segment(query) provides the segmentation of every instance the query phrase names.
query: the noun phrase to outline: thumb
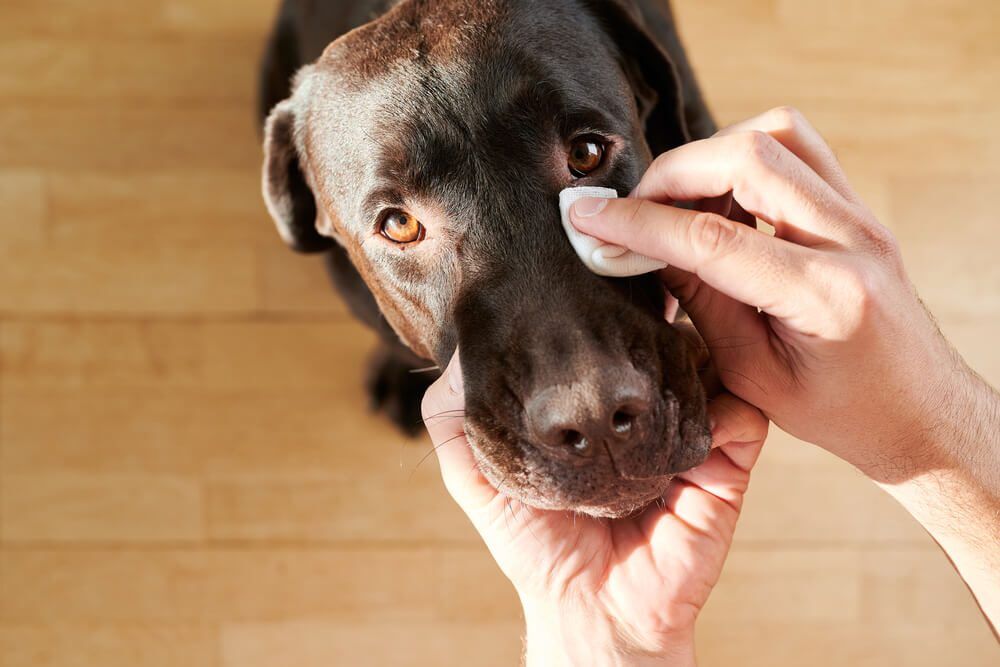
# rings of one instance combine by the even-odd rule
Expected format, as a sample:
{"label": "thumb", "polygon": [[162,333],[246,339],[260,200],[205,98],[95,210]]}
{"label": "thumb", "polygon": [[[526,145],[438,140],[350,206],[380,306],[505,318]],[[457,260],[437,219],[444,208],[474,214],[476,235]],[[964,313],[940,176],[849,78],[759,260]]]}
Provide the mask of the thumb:
{"label": "thumb", "polygon": [[422,402],[422,411],[424,423],[430,436],[438,459],[442,477],[446,487],[452,497],[467,514],[483,507],[493,500],[498,494],[481,473],[467,439],[464,427],[465,421],[464,385],[458,351],[442,375],[427,391]]}
{"label": "thumb", "polygon": [[767,350],[754,347],[758,343],[766,343],[768,339],[768,327],[756,308],[742,303],[712,288],[694,274],[669,266],[660,273],[666,287],[675,296],[695,327],[708,354],[717,369],[729,370],[740,367],[748,355],[766,354]]}

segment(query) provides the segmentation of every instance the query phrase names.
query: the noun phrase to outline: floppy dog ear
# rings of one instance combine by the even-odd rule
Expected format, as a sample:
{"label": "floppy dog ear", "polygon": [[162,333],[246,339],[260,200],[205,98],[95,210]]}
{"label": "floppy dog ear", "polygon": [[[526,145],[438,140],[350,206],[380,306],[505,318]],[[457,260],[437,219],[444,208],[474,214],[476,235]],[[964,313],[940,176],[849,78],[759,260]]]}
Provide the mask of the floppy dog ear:
{"label": "floppy dog ear", "polygon": [[647,142],[654,157],[691,140],[684,109],[683,88],[677,67],[664,45],[660,44],[647,27],[642,12],[635,2],[628,0],[591,0],[590,5],[620,50],[623,58],[622,64],[636,97],[640,118],[645,124]]}
{"label": "floppy dog ear", "polygon": [[334,248],[335,240],[322,235],[317,231],[317,210],[316,201],[300,166],[300,158],[295,138],[295,113],[291,99],[277,104],[266,119],[264,134],[264,161],[262,175],[262,189],[266,205],[282,237],[294,250],[304,253],[318,253]]}

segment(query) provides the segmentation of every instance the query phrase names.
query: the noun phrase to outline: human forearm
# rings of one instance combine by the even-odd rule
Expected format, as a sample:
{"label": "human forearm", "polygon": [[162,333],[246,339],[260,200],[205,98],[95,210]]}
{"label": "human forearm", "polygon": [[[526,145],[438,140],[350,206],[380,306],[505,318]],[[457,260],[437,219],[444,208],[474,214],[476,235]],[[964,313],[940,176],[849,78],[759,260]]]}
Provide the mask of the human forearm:
{"label": "human forearm", "polygon": [[670,667],[692,667],[696,666],[693,631],[680,631],[659,641],[656,647],[640,647],[637,642],[627,637],[613,620],[601,617],[579,607],[556,606],[523,601],[526,628],[524,664],[528,667],[556,667],[586,665],[633,667],[645,666]]}
{"label": "human forearm", "polygon": [[962,370],[956,375],[951,403],[955,408],[947,418],[931,420],[921,435],[913,436],[913,455],[924,459],[910,463],[920,472],[904,482],[881,485],[919,521],[946,553],[975,596],[985,615],[995,630],[1000,623],[1000,475],[1000,395],[963,364]]}

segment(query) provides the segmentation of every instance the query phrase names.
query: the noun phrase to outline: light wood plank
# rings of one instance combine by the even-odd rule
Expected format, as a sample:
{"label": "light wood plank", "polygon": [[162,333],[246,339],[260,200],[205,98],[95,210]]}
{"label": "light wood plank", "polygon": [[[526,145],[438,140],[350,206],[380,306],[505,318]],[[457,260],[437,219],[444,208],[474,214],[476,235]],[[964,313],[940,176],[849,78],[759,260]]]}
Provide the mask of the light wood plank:
{"label": "light wood plank", "polygon": [[284,391],[335,390],[340,392],[329,409],[337,411],[339,402],[348,401],[345,412],[359,404],[360,378],[366,368],[368,356],[376,337],[354,322],[213,321],[204,317],[178,321],[150,320],[127,320],[109,321],[72,319],[56,321],[9,321],[0,334],[0,360],[5,370],[2,382],[10,389],[153,389],[224,390],[278,394]]}
{"label": "light wood plank", "polygon": [[83,243],[98,238],[124,241],[140,239],[149,244],[207,242],[232,244],[269,243],[277,240],[276,230],[261,202],[259,170],[252,164],[243,169],[201,169],[187,168],[141,171],[48,171],[46,180],[49,208],[49,240],[58,243]]}
{"label": "light wood plank", "polygon": [[47,0],[43,8],[31,0],[7,0],[4,7],[4,22],[0,23],[0,35],[22,38],[26,35],[43,35],[52,37],[77,38],[84,36],[97,41],[110,35],[121,36],[165,36],[203,34],[208,36],[249,34],[259,36],[267,29],[276,12],[274,0],[248,0],[237,2],[230,0],[207,2],[200,0],[136,0],[126,3],[94,3],[89,0]]}
{"label": "light wood plank", "polygon": [[271,242],[261,244],[259,251],[259,297],[261,310],[279,315],[296,314],[331,317],[341,316],[347,313],[346,305],[334,294],[322,257],[296,255],[275,237]]}
{"label": "light wood plank", "polygon": [[103,624],[13,625],[0,625],[0,665],[10,667],[218,667],[219,645],[217,629],[211,626],[168,624],[124,624],[118,625]]}
{"label": "light wood plank", "polygon": [[262,550],[202,549],[180,550],[142,550],[113,548],[61,550],[17,549],[0,553],[0,624],[74,623],[152,623],[177,624],[257,621],[318,615],[342,621],[414,622],[431,620],[434,614],[432,565],[434,556],[430,551],[389,549],[340,551],[271,548]]}
{"label": "light wood plank", "polygon": [[0,168],[33,168],[73,170],[232,168],[251,168],[260,164],[260,145],[252,112],[246,105],[164,104],[133,104],[109,105],[98,102],[53,104],[38,102],[27,105],[0,99],[0,126],[8,129],[0,134]]}
{"label": "light wood plank", "polygon": [[201,487],[195,479],[144,474],[135,476],[87,475],[12,475],[0,473],[0,542],[67,542],[134,541],[146,543],[201,540],[205,533]]}
{"label": "light wood plank", "polygon": [[[247,64],[261,47],[257,35],[234,38],[172,36],[166,40],[140,36],[130,39],[65,38],[51,39],[22,35],[16,39],[7,39],[0,42],[0,58],[10,66],[0,73],[0,98],[23,100],[74,100],[103,101],[109,104],[162,102],[228,102],[252,108],[255,98],[256,72]],[[80,81],[88,81],[87,87],[81,87]]]}
{"label": "light wood plank", "polygon": [[969,319],[951,317],[945,320],[939,321],[947,338],[974,369],[985,379],[995,387],[1000,387],[1000,354],[997,354],[994,341],[1000,340],[1000,318],[987,318],[975,316]]}
{"label": "light wood plank", "polygon": [[464,543],[476,546],[480,544],[479,538],[463,513],[450,499],[443,487],[434,457],[430,456],[413,474],[404,469],[382,474],[344,475],[322,479],[304,479],[300,476],[284,479],[261,475],[207,482],[206,493],[208,536],[213,540],[322,542],[327,541],[395,541]]}
{"label": "light wood plank", "polygon": [[[929,547],[933,544],[922,527],[891,498],[850,466],[826,453],[794,451],[815,448],[774,429],[765,448],[760,464],[755,468],[738,530],[738,542],[745,545],[756,544],[773,546],[806,545],[833,547],[850,543],[896,545],[902,544]],[[822,499],[821,507],[817,506],[817,499]]]}
{"label": "light wood plank", "polygon": [[996,641],[975,626],[945,629],[921,627],[915,628],[896,623],[886,625],[797,621],[788,619],[775,622],[747,622],[703,621],[697,640],[699,664],[714,666],[769,667],[806,664],[817,667],[838,667],[844,665],[863,667],[883,667],[890,664],[911,667],[939,667],[943,664],[959,664],[965,667],[991,667],[997,663]]}
{"label": "light wood plank", "polygon": [[404,625],[383,623],[360,624],[356,623],[343,624],[320,620],[306,620],[276,623],[231,625],[223,628],[223,667],[286,667],[289,655],[296,656],[296,667],[329,667],[333,665],[391,665],[400,667],[481,665],[485,667],[508,667],[519,663],[522,647],[520,623],[511,621],[495,623],[424,623]]}
{"label": "light wood plank", "polygon": [[159,390],[94,391],[85,392],[21,392],[5,397],[0,408],[0,438],[2,442],[2,468],[6,471],[96,473],[202,473],[220,476],[261,474],[261,470],[276,475],[298,474],[307,479],[324,470],[363,476],[400,469],[400,458],[412,449],[383,418],[368,413],[360,396],[353,398],[355,410],[341,420],[331,410],[339,396],[310,390],[272,394]]}
{"label": "light wood plank", "polygon": [[0,238],[4,243],[15,242],[42,242],[46,235],[46,203],[45,180],[42,172],[29,170],[0,170]]}
{"label": "light wood plank", "polygon": [[1000,315],[1000,262],[997,258],[996,209],[997,178],[990,175],[977,176],[966,174],[949,178],[904,176],[892,179],[894,217],[899,223],[896,230],[909,273],[927,304],[938,317],[953,315],[962,318],[984,318],[997,319]]}
{"label": "light wood plank", "polygon": [[95,242],[63,245],[7,244],[0,246],[0,311],[43,314],[57,313],[148,314],[214,313],[223,314],[244,314],[256,311],[255,276],[255,257],[252,249],[207,243],[169,246],[148,245],[136,240],[118,241],[111,239]]}
{"label": "light wood plank", "polygon": [[703,664],[777,665],[807,663],[821,665],[859,664],[877,665],[889,662],[910,665],[966,664],[975,666],[993,664],[1000,652],[988,627],[971,601],[969,592],[959,584],[945,556],[937,550],[868,549],[860,550],[760,550],[736,548],[732,553],[720,583],[702,617],[698,645]]}

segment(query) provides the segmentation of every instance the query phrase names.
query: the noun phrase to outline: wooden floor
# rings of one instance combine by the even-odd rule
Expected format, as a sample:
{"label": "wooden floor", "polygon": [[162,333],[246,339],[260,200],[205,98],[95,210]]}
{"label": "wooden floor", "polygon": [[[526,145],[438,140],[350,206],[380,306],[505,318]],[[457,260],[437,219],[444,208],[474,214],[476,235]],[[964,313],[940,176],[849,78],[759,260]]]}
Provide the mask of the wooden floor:
{"label": "wooden floor", "polygon": [[[4,0],[0,10],[0,601],[0,664],[4,667],[307,667],[334,665],[513,665],[518,660],[520,623],[515,597],[442,489],[426,442],[405,443],[382,420],[367,414],[358,382],[372,338],[352,322],[327,288],[319,263],[287,253],[269,224],[258,194],[258,147],[253,124],[255,66],[275,0]],[[710,101],[724,123],[782,104],[800,106],[832,141],[859,190],[902,240],[914,280],[957,347],[994,383],[1000,382],[1000,217],[1000,3],[990,0],[682,0],[678,13]],[[1000,653],[970,597],[932,541],[891,501],[841,462],[778,433],[764,453],[730,562],[699,627],[702,665],[768,666],[997,665]]]}

